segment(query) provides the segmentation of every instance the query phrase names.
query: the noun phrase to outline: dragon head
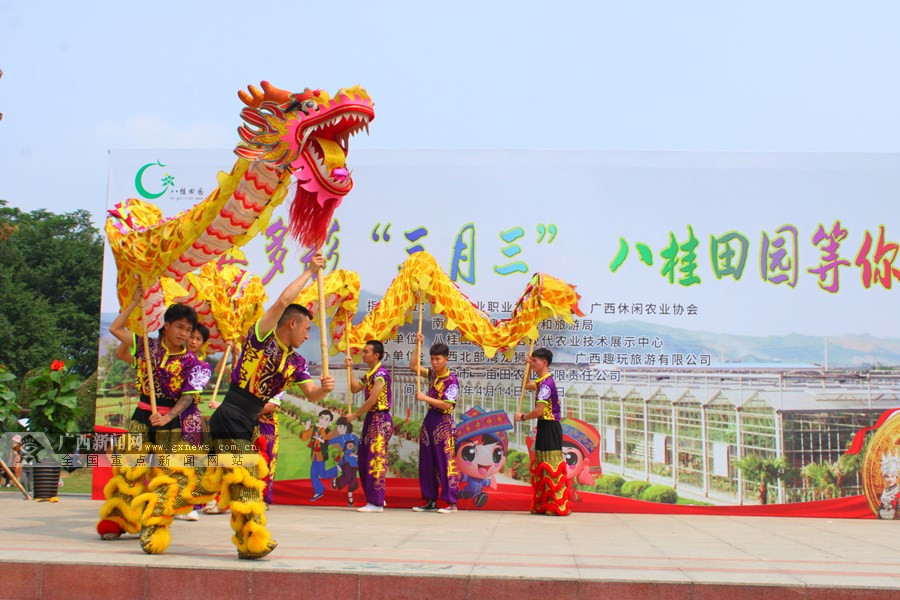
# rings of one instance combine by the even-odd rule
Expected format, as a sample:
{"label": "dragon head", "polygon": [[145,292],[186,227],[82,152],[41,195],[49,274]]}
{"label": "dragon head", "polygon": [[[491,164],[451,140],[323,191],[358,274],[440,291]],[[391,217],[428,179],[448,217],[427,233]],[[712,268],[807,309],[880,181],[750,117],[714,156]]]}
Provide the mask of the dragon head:
{"label": "dragon head", "polygon": [[318,247],[324,243],[333,212],[352,188],[353,180],[345,162],[351,136],[368,129],[369,122],[374,119],[374,104],[365,89],[358,86],[339,90],[333,98],[325,91],[306,89],[300,94],[279,89],[263,80],[262,91],[252,85],[237,94],[246,106],[240,114],[245,123],[237,129],[242,141],[234,152],[245,159],[263,161],[278,169],[291,174],[297,180],[296,195],[290,209],[290,230],[303,246]]}

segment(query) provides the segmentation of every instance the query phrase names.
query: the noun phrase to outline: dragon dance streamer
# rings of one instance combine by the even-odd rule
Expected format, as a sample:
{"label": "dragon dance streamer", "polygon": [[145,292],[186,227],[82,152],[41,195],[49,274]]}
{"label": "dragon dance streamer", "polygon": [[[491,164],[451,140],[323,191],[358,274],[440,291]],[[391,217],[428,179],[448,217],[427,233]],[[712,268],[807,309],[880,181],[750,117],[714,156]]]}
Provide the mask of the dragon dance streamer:
{"label": "dragon dance streamer", "polygon": [[[517,344],[524,340],[536,340],[538,336],[537,324],[546,319],[560,318],[569,323],[573,322],[572,315],[583,316],[578,306],[579,296],[572,285],[549,275],[539,273],[534,276],[517,302],[510,318],[499,321],[493,320],[470,301],[427,252],[417,252],[408,258],[378,304],[359,324],[353,324],[345,340],[345,330],[357,311],[360,294],[359,274],[338,270],[325,277],[325,310],[332,315],[330,331],[331,340],[330,355],[346,351],[348,340],[353,357],[357,360],[367,340],[385,340],[393,336],[402,325],[412,322],[412,313],[421,291],[422,302],[430,302],[433,314],[444,314],[446,330],[458,329],[462,336],[483,349],[487,358],[491,358],[499,351],[511,358]],[[314,309],[319,305],[315,287],[302,291],[295,302]]]}
{"label": "dragon dance streamer", "polygon": [[[186,275],[215,260],[234,246],[242,246],[266,227],[273,210],[286,198],[290,184],[297,184],[290,208],[290,231],[304,246],[319,247],[324,241],[333,212],[354,185],[345,161],[350,137],[366,129],[374,116],[374,104],[366,91],[358,86],[339,90],[334,99],[326,91],[305,89],[303,93],[292,93],[262,82],[262,91],[252,86],[238,95],[246,107],[240,112],[245,124],[238,129],[241,140],[235,151],[239,158],[230,172],[218,174],[218,186],[205,200],[169,219],[164,219],[159,209],[151,204],[132,198],[118,204],[110,210],[105,229],[118,269],[118,294],[121,307],[127,304],[139,281],[145,289],[144,310],[148,330],[159,329],[165,304],[158,279],[165,275],[180,284]],[[132,316],[128,322],[132,331],[144,331],[140,318]]]}

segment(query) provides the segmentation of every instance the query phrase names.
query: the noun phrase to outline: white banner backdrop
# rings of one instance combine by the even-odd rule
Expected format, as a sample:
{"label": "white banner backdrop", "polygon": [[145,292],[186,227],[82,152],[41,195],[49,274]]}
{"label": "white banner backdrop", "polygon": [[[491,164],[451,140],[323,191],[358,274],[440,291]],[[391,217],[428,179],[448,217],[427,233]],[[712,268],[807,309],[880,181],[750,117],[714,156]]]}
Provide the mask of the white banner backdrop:
{"label": "white banner backdrop", "polygon": [[[896,204],[900,189],[900,155],[818,155],[566,152],[562,151],[350,151],[355,186],[337,212],[329,247],[329,267],[359,271],[365,300],[378,300],[408,254],[422,248],[431,253],[471,299],[498,318],[504,318],[534,271],[546,272],[577,285],[590,330],[560,333],[542,341],[577,363],[611,366],[659,366],[658,357],[668,355],[664,367],[722,363],[825,363],[835,366],[891,365],[900,363],[900,322],[894,316],[900,264],[894,266],[900,232]],[[108,206],[132,196],[158,204],[168,218],[202,200],[214,188],[217,171],[230,169],[235,157],[226,150],[117,150],[110,153]],[[250,270],[263,277],[272,296],[297,274],[302,253],[279,225],[286,222],[286,203],[277,210],[268,230],[245,247]],[[115,313],[114,263],[108,249],[104,266],[103,313]]]}

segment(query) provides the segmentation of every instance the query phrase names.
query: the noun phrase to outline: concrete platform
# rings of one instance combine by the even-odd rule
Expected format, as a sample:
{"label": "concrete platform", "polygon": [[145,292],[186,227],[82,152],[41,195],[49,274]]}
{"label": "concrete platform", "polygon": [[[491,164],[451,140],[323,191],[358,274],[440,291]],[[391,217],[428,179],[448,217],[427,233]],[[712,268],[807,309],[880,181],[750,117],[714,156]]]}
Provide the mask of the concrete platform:
{"label": "concrete platform", "polygon": [[175,522],[170,550],[162,556],[144,555],[135,537],[102,543],[93,530],[100,502],[66,496],[57,504],[28,502],[5,495],[0,500],[0,598],[117,598],[186,598],[249,599],[438,598],[442,600],[506,598],[651,598],[658,599],[742,598],[900,598],[900,521],[656,515],[576,514],[564,519],[517,513],[464,511],[450,515],[415,513],[407,509],[389,509],[380,514],[359,514],[351,509],[275,506],[268,512],[271,532],[281,545],[271,556],[259,561],[238,561],[230,540],[228,516],[201,516],[200,522]]}

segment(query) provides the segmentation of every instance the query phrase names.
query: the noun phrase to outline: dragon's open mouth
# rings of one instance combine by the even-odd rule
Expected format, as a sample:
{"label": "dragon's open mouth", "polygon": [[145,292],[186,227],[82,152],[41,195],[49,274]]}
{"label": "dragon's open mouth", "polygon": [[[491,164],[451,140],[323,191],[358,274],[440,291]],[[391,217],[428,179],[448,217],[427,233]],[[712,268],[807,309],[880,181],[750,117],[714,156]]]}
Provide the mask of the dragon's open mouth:
{"label": "dragon's open mouth", "polygon": [[331,110],[317,121],[315,116],[308,120],[307,125],[297,132],[302,138],[298,144],[307,163],[311,166],[315,165],[314,174],[321,185],[337,193],[345,193],[353,186],[350,174],[346,167],[346,160],[350,138],[364,130],[368,133],[369,122],[374,118],[374,111],[370,106],[359,104],[348,104]]}

